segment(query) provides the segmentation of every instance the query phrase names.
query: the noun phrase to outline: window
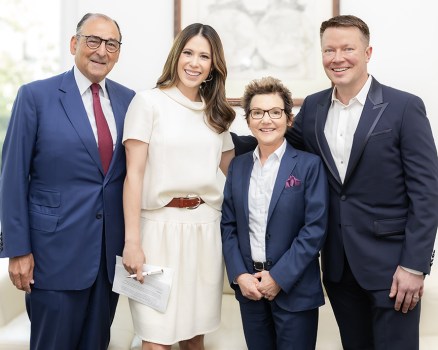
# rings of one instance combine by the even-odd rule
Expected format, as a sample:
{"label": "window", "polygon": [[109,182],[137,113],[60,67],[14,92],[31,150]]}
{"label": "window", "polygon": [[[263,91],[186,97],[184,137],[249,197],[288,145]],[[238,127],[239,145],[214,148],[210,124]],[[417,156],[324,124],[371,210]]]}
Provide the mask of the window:
{"label": "window", "polygon": [[59,49],[61,2],[50,0],[29,1],[25,0],[2,0],[0,16],[0,31],[2,33],[0,49],[0,153],[2,147],[13,103],[19,88],[22,84],[38,79],[49,77],[59,71],[60,61]]}

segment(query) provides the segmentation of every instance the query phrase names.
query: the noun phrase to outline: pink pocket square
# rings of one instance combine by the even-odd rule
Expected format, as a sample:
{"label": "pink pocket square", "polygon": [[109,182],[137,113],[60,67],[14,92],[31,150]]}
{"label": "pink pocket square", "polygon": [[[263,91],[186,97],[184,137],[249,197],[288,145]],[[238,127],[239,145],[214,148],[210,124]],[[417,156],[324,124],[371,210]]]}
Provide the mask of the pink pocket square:
{"label": "pink pocket square", "polygon": [[295,187],[296,186],[300,186],[301,184],[301,180],[298,179],[292,175],[290,175],[286,181],[285,188]]}

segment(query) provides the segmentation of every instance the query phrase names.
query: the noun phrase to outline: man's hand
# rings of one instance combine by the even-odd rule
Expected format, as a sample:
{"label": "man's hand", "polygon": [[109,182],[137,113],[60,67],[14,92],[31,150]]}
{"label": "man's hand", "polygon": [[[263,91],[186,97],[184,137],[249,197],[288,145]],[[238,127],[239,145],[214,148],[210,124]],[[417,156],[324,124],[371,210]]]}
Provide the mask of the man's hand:
{"label": "man's hand", "polygon": [[257,287],[259,292],[263,295],[265,299],[272,301],[280,291],[282,289],[281,288],[270,275],[269,271],[262,271],[257,273],[253,276],[256,278],[260,278],[261,280]]}
{"label": "man's hand", "polygon": [[421,298],[423,294],[424,289],[424,276],[411,273],[398,266],[396,271],[393,276],[393,280],[389,296],[391,298],[395,298],[394,310],[398,311],[401,309],[403,313],[407,313],[409,309],[410,310],[414,309],[417,304]]}
{"label": "man's hand", "polygon": [[26,255],[9,258],[9,275],[11,280],[13,284],[17,289],[25,291],[27,293],[31,293],[31,284],[34,284],[33,276],[34,266],[34,261],[33,254],[31,253]]}
{"label": "man's hand", "polygon": [[244,273],[244,274],[239,275],[236,280],[239,286],[243,296],[249,299],[254,301],[259,300],[264,296],[258,291],[257,286],[259,283],[258,279],[252,275],[248,273]]}

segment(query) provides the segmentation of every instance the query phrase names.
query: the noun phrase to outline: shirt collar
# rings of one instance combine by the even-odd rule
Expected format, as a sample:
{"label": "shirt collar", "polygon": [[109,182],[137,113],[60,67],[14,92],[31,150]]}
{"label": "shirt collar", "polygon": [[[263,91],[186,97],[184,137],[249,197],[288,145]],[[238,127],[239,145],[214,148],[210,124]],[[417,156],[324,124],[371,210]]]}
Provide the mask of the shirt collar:
{"label": "shirt collar", "polygon": [[[371,88],[372,77],[373,76],[369,75],[367,81],[357,95],[350,100],[349,103],[350,104],[355,100],[359,102],[362,105],[364,105],[366,101],[367,96],[369,92],[370,86]],[[332,91],[332,95],[331,99],[332,103],[335,101],[341,103],[342,105],[342,102],[336,98],[336,85]]]}
{"label": "shirt collar", "polygon": [[[76,65],[74,67],[74,76],[81,95],[82,96],[89,88],[92,83],[86,76],[82,74],[82,72],[78,69]],[[104,78],[99,84],[102,90],[104,98],[108,98],[108,95],[105,87],[105,83],[106,79]]]}
{"label": "shirt collar", "polygon": [[[277,160],[281,161],[286,149],[286,139],[284,139],[283,142],[268,158],[275,157],[277,158]],[[257,146],[253,153],[253,161],[260,161],[259,148],[259,146]]]}

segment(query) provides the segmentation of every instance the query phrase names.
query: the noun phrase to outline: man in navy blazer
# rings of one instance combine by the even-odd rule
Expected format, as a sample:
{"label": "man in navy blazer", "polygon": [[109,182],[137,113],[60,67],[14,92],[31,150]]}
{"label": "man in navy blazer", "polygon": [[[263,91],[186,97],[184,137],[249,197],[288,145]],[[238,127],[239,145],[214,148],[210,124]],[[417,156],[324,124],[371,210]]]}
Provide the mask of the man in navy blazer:
{"label": "man in navy blazer", "polygon": [[[107,349],[110,337],[110,328],[119,296],[111,291],[116,255],[121,255],[124,243],[124,227],[122,205],[122,190],[125,174],[125,155],[121,142],[125,113],[135,92],[105,77],[119,59],[121,39],[120,27],[113,19],[101,14],[86,14],[78,24],[76,34],[71,38],[70,49],[75,58],[75,65],[72,70],[58,76],[24,85],[20,89],[14,104],[3,150],[2,167],[1,257],[9,257],[9,274],[16,288],[26,291],[26,304],[31,324],[31,349]],[[97,144],[98,136],[90,87],[92,83],[99,84],[101,106],[110,131],[113,144],[112,158],[108,169],[103,168]]]}
{"label": "man in navy blazer", "polygon": [[225,185],[221,225],[224,256],[229,280],[239,302],[246,342],[250,350],[265,349],[315,349],[318,320],[318,307],[324,304],[318,257],[326,236],[328,197],[328,186],[323,165],[319,157],[295,149],[286,143],[284,136],[286,129],[292,122],[292,100],[289,90],[276,79],[269,77],[250,82],[246,89],[243,104],[248,124],[259,143],[255,151],[235,158],[231,163]]}
{"label": "man in navy blazer", "polygon": [[419,346],[420,300],[424,289],[423,275],[429,274],[438,218],[438,165],[436,149],[423,102],[417,96],[382,85],[366,72],[372,49],[369,45],[369,28],[362,20],[354,16],[338,16],[322,23],[320,32],[323,64],[326,73],[335,87],[306,97],[295,122],[294,127],[286,136],[290,143],[321,156],[327,170],[330,192],[330,213],[327,239],[322,254],[323,279],[340,331],[344,349],[397,349],[416,350]]}

